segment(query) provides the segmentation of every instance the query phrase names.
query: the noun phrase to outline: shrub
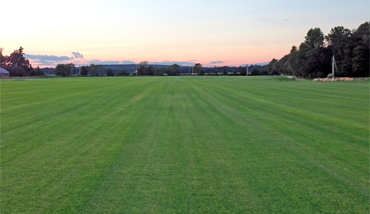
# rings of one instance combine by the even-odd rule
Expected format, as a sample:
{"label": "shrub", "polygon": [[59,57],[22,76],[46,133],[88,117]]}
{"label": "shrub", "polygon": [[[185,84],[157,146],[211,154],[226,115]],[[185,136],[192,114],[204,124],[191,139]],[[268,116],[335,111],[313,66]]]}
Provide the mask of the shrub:
{"label": "shrub", "polygon": [[11,76],[24,76],[25,72],[25,69],[23,67],[19,66],[15,65],[17,66],[14,66],[9,69]]}
{"label": "shrub", "polygon": [[255,76],[260,75],[261,75],[261,72],[259,68],[255,67],[251,69],[251,75]]}
{"label": "shrub", "polygon": [[114,76],[115,74],[112,69],[108,68],[110,69],[107,69],[107,76]]}
{"label": "shrub", "polygon": [[[127,75],[126,71],[122,69],[117,72],[117,76],[123,76]],[[129,73],[128,72],[128,74],[129,74]]]}

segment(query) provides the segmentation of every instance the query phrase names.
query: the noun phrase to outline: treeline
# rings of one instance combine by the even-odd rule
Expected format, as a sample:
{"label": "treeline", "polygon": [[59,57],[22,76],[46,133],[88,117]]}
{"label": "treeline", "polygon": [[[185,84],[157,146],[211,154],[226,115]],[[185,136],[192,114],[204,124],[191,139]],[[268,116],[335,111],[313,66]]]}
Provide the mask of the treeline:
{"label": "treeline", "polygon": [[24,56],[23,48],[21,47],[17,50],[16,50],[8,56],[4,56],[2,52],[4,48],[0,48],[0,67],[1,67],[9,71],[11,76],[45,76],[44,72],[38,67],[37,68],[33,68],[28,59],[27,60]]}
{"label": "treeline", "polygon": [[[227,76],[235,76],[239,75],[243,76],[247,75],[247,67],[243,66],[235,67],[224,66],[220,67],[203,67],[201,63],[196,63],[193,67],[185,66],[180,66],[176,64],[170,65],[166,67],[154,67],[153,65],[149,65],[147,61],[142,61],[144,62],[139,63],[138,71],[138,75],[156,76],[169,75],[167,76],[190,75],[199,75],[201,76],[206,75],[211,76],[209,75],[216,76],[220,75]],[[265,66],[257,65],[250,65],[248,68],[249,75],[275,75],[278,73],[267,71]]]}
{"label": "treeline", "polygon": [[299,49],[294,45],[289,53],[279,60],[273,59],[266,67],[267,72],[281,74],[312,78],[318,78],[326,77],[331,71],[332,56],[334,55],[338,70],[335,74],[335,76],[342,77],[369,77],[369,52],[370,46],[369,27],[369,22],[365,22],[356,29],[352,31],[341,26],[332,28],[329,34],[325,36],[324,35],[320,28],[316,28],[310,29],[305,37],[305,41],[300,44]]}
{"label": "treeline", "polygon": [[[130,75],[151,76],[161,76],[166,75],[170,76],[187,75],[228,75],[234,76],[238,75],[245,76],[248,69],[248,75],[275,75],[284,74],[310,78],[325,77],[331,73],[332,56],[334,55],[338,70],[334,75],[338,77],[369,77],[370,26],[370,22],[365,22],[356,29],[352,31],[341,26],[332,28],[328,35],[324,35],[320,28],[313,28],[308,31],[304,41],[298,47],[294,46],[291,48],[290,53],[281,58],[280,60],[274,59],[265,66],[252,65],[247,68],[243,66],[235,67],[221,66],[223,67],[203,67],[199,62],[193,66],[180,66],[176,64],[166,66],[164,65],[151,65],[146,61],[141,62],[137,65],[105,65],[107,66],[91,64],[77,68],[72,63],[66,64],[58,64],[54,69],[46,68],[48,72],[52,71],[56,75],[65,77],[68,76],[126,76]],[[3,56],[1,47],[0,49],[0,67],[4,68],[9,71],[11,76],[42,76],[46,74],[39,68],[34,69],[27,58],[24,57],[23,48],[21,47],[8,56]]]}
{"label": "treeline", "polygon": [[[168,76],[191,75],[209,75],[216,76],[221,75],[234,76],[241,75],[246,76],[247,68],[242,66],[236,67],[223,66],[221,67],[203,67],[202,64],[198,63],[191,67],[187,66],[182,66],[175,64],[166,66],[162,65],[150,65],[147,61],[143,61],[136,65],[127,65],[128,68],[120,68],[123,66],[115,65],[99,65],[91,64],[88,66],[81,66],[80,68],[76,68],[74,64],[58,64],[52,72],[56,75],[65,77],[68,76],[126,76],[132,75],[145,76]],[[249,69],[249,75],[276,75],[276,73],[270,73],[266,70],[265,66],[255,65],[250,65],[248,69]],[[116,67],[116,69],[112,69],[112,67]],[[46,68],[49,70],[51,68]]]}
{"label": "treeline", "polygon": [[143,61],[141,62],[140,62],[138,67],[137,70],[137,75],[156,76],[161,76],[165,75],[172,76],[176,76],[180,75],[181,67],[178,65],[177,64],[169,65],[166,67],[155,67],[152,65],[148,65],[148,63],[147,61]]}
{"label": "treeline", "polygon": [[103,76],[127,76],[131,75],[150,76],[161,76],[165,75],[174,76],[180,75],[180,66],[176,64],[170,65],[166,67],[160,66],[162,67],[156,67],[152,65],[148,65],[148,61],[144,61],[139,63],[139,65],[134,67],[134,72],[129,71],[131,70],[121,68],[118,70],[114,70],[110,68],[106,68],[105,66],[101,65],[90,64],[89,66],[81,66],[80,68],[76,69],[75,65],[71,63],[69,64],[58,64],[54,70],[54,74],[60,76],[64,77],[69,76],[78,76],[76,75],[85,76],[96,76],[94,77]]}
{"label": "treeline", "polygon": [[[88,66],[83,66],[77,69],[73,63],[68,63],[70,64],[58,64],[54,70],[54,74],[60,76],[64,77],[71,76],[80,76],[78,75],[85,76],[89,76],[87,75],[94,76],[106,76],[104,75],[110,76],[114,76],[115,74],[112,69],[106,69],[103,65],[99,65],[91,64]],[[120,74],[123,72],[121,71],[118,73]],[[124,75],[127,73],[123,71]]]}
{"label": "treeline", "polygon": [[[64,77],[71,76],[127,76],[131,75],[150,76],[159,76],[198,75],[215,75],[213,76],[224,75],[232,76],[241,75],[246,75],[247,68],[242,66],[236,67],[231,66],[213,67],[203,67],[199,62],[193,66],[181,66],[176,64],[165,66],[167,65],[151,65],[146,61],[141,62],[137,65],[133,64],[129,65],[99,65],[91,64],[87,66],[76,67],[73,63],[59,64],[54,68],[33,68],[28,59],[24,57],[25,54],[22,47],[7,56],[2,55],[3,48],[0,48],[0,67],[4,68],[9,71],[11,76],[45,76],[45,73]],[[249,65],[249,75],[275,75],[275,73],[268,72],[264,66],[254,65]]]}

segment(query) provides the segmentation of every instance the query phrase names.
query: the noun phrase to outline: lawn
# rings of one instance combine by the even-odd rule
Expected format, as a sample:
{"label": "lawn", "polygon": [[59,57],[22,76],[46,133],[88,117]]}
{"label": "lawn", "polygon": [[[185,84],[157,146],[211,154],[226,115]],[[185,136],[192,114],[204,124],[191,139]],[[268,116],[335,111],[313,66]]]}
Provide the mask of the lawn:
{"label": "lawn", "polygon": [[333,82],[289,81],[282,77],[106,77],[102,78],[62,78],[27,80],[1,80],[1,213],[369,213],[369,82]]}

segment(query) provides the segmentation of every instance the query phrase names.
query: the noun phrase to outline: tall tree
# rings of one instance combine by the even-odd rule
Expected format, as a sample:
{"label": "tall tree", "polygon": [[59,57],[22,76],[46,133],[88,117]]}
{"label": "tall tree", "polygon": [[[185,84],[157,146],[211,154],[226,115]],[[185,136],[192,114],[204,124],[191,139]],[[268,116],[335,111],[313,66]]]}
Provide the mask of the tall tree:
{"label": "tall tree", "polygon": [[[324,36],[320,28],[309,29],[305,38],[305,42],[301,44],[300,48],[300,52],[303,61],[300,64],[300,72],[301,76],[305,77],[316,78],[318,72],[325,72],[328,70],[327,66],[330,65],[330,54],[327,49],[323,47],[324,43]],[[329,59],[329,64],[328,62]]]}
{"label": "tall tree", "polygon": [[353,37],[356,47],[353,52],[353,60],[352,58],[353,65],[352,72],[352,76],[369,76],[369,68],[370,70],[369,63],[370,41],[369,28],[370,30],[370,23],[368,22],[364,22],[366,23],[361,24],[358,29],[354,31],[353,36]]}
{"label": "tall tree", "polygon": [[320,28],[313,28],[315,29],[310,29],[305,37],[305,44],[307,44],[310,48],[321,47],[324,45],[324,35]]}
{"label": "tall tree", "polygon": [[39,68],[39,66],[35,69],[34,69],[27,74],[30,76],[45,76],[44,72]]}
{"label": "tall tree", "polygon": [[0,47],[0,67],[4,68],[8,67],[7,66],[8,57],[3,55],[3,49],[4,48]]}
{"label": "tall tree", "polygon": [[[338,67],[338,72],[335,76],[369,76],[369,66],[370,38],[369,34],[370,22],[362,23],[357,30],[351,31],[341,26],[332,28],[329,34],[325,37],[319,28],[310,29],[305,37],[305,41],[300,44],[299,49],[297,47],[293,46],[289,54],[285,56],[278,61],[274,59],[266,66],[266,68],[270,74],[277,72],[285,74],[292,74],[298,76],[314,78],[317,77],[324,77],[331,73],[331,57],[334,54]],[[326,46],[324,46],[323,37],[326,41]]]}
{"label": "tall tree", "polygon": [[247,70],[245,66],[241,66],[239,67],[240,71],[240,75],[242,76],[246,76],[246,70]]}
{"label": "tall tree", "polygon": [[88,75],[89,67],[90,66],[84,66],[80,67],[80,75],[83,76],[87,76]]}
{"label": "tall tree", "polygon": [[71,75],[72,71],[73,73],[75,69],[75,65],[72,63],[68,63],[70,64],[58,64],[54,70],[54,74],[59,76],[66,77],[70,75]]}
{"label": "tall tree", "polygon": [[345,28],[341,26],[333,28],[332,28],[328,35],[325,38],[327,42],[328,46],[328,48],[332,53],[335,57],[338,66],[338,70],[339,70],[337,75],[342,76],[348,76],[352,69],[352,64],[353,52],[354,46],[352,38],[352,32],[348,29]]}
{"label": "tall tree", "polygon": [[228,66],[224,66],[222,67],[223,75],[227,75],[228,73],[228,72],[229,67]]}
{"label": "tall tree", "polygon": [[115,74],[112,69],[108,68],[110,69],[107,69],[107,76],[114,76]]}
{"label": "tall tree", "polygon": [[267,71],[268,71],[268,75],[273,75],[278,74],[278,64],[277,66],[278,60],[274,59],[272,59],[266,67]]}
{"label": "tall tree", "polygon": [[154,66],[150,65],[147,69],[147,75],[151,75],[151,76],[155,74],[155,70]]}
{"label": "tall tree", "polygon": [[218,76],[219,68],[215,66],[213,70],[214,75],[217,76]]}
{"label": "tall tree", "polygon": [[172,67],[172,71],[174,76],[176,76],[180,75],[180,71],[181,69],[179,65],[175,64],[173,64]]}
{"label": "tall tree", "polygon": [[261,75],[260,70],[260,68],[256,67],[255,67],[250,70],[252,71],[250,71],[252,76],[254,76]]}
{"label": "tall tree", "polygon": [[129,75],[129,72],[126,72],[126,70],[122,69],[121,69],[117,71],[117,76],[126,76],[127,74],[128,73]]}
{"label": "tall tree", "polygon": [[89,69],[92,77],[93,76],[100,76],[98,75],[102,76],[102,73],[105,67],[102,65],[100,65],[90,64]]}
{"label": "tall tree", "polygon": [[203,67],[200,63],[196,63],[193,68],[194,72],[198,73],[198,75],[205,75],[205,72]]}
{"label": "tall tree", "polygon": [[148,75],[147,68],[148,63],[147,61],[143,61],[139,63],[138,74],[139,75]]}
{"label": "tall tree", "polygon": [[164,70],[166,70],[162,67],[159,67],[155,68],[155,75],[158,76],[163,76]]}
{"label": "tall tree", "polygon": [[296,46],[293,46],[288,56],[286,61],[283,66],[285,71],[285,74],[292,75],[297,75],[299,69],[298,56],[298,50]]}
{"label": "tall tree", "polygon": [[[14,50],[14,52],[10,54],[7,58],[5,62],[6,63],[5,66],[6,67],[8,68],[12,76],[19,76],[20,74],[20,70],[23,70],[23,72],[22,76],[27,74],[33,70],[32,66],[29,61],[29,60],[24,57],[25,52],[24,54],[23,50],[24,50],[21,46],[18,50]],[[20,67],[23,69],[17,68],[15,67]]]}
{"label": "tall tree", "polygon": [[176,76],[180,75],[180,69],[181,69],[179,65],[175,64],[167,66],[166,70],[166,74],[169,76]]}

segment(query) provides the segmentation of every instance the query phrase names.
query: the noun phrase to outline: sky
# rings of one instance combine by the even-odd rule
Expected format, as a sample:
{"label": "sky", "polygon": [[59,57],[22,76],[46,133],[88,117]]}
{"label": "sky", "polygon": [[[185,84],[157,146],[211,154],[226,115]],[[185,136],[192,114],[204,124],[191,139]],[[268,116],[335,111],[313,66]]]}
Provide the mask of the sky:
{"label": "sky", "polygon": [[370,20],[370,12],[369,0],[287,0],[281,1],[269,0],[159,0],[48,0],[19,0],[1,2],[0,47],[4,48],[3,54],[8,55],[21,46],[34,67],[52,67],[59,63],[90,64],[130,64],[145,61],[154,64],[166,64],[193,65],[200,62],[203,66],[236,66],[269,62],[274,58],[279,59],[289,52],[292,46],[299,46],[309,29],[319,27],[326,36],[333,27],[340,26],[353,30],[366,21]]}

